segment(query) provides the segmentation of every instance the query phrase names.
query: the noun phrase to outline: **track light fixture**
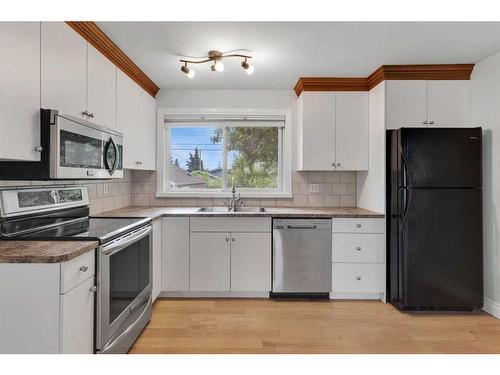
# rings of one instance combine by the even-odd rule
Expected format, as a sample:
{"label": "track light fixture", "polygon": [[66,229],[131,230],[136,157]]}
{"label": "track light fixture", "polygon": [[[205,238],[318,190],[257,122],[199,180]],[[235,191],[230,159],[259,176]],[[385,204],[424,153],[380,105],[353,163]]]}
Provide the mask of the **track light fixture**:
{"label": "track light fixture", "polygon": [[244,60],[241,64],[242,67],[248,75],[252,74],[254,71],[254,66],[247,61],[252,58],[252,56],[239,54],[223,54],[221,51],[213,50],[209,52],[207,58],[198,61],[192,60],[180,59],[180,62],[184,64],[181,68],[181,71],[186,74],[188,78],[193,78],[195,74],[194,70],[188,67],[188,64],[212,63],[211,67],[211,71],[218,72],[224,72],[224,65],[222,61],[224,58],[233,57],[237,57],[244,58]]}

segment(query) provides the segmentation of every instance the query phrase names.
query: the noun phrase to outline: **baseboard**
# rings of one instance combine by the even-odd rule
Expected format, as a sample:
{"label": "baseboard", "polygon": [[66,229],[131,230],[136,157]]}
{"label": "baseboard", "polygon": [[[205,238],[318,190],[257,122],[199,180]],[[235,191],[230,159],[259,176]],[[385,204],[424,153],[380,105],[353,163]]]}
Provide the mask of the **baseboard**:
{"label": "baseboard", "polygon": [[358,300],[383,300],[384,296],[384,293],[347,293],[331,292],[330,295],[330,299],[337,299]]}
{"label": "baseboard", "polygon": [[188,298],[269,298],[269,292],[230,292],[232,291],[224,292],[208,292],[186,291],[164,291],[160,293],[160,297]]}
{"label": "baseboard", "polygon": [[500,303],[498,303],[487,298],[484,298],[484,305],[483,310],[498,319],[500,319]]}

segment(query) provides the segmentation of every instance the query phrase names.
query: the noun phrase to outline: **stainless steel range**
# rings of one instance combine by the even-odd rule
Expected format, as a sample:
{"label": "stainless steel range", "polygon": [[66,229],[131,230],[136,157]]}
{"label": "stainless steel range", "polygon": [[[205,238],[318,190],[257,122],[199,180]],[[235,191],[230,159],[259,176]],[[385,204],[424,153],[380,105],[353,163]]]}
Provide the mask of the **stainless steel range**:
{"label": "stainless steel range", "polygon": [[83,187],[60,187],[62,188],[10,190],[0,191],[0,239],[47,240],[95,240],[100,243],[96,254],[97,267],[96,282],[95,353],[126,353],[151,318],[152,262],[152,224],[150,218],[133,218],[89,217],[89,202],[87,189]]}

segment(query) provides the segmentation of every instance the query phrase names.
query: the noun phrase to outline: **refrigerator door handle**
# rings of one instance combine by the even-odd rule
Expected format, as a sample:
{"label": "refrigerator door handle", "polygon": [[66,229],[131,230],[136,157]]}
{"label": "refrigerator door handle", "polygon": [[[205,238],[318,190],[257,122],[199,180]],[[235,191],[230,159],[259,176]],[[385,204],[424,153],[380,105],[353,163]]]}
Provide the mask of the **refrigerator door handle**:
{"label": "refrigerator door handle", "polygon": [[400,152],[401,159],[403,163],[403,187],[405,187],[406,189],[408,182],[408,177],[409,171],[408,164],[402,149],[401,145],[399,145],[398,148],[399,154]]}
{"label": "refrigerator door handle", "polygon": [[408,209],[411,202],[411,189],[403,189],[403,212],[400,225],[400,229],[402,229],[406,221]]}

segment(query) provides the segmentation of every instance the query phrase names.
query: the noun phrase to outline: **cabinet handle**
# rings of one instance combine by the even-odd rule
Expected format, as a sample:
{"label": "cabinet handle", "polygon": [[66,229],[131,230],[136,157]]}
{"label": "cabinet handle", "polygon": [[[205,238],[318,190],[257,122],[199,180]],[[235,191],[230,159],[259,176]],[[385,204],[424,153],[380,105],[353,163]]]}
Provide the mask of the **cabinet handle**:
{"label": "cabinet handle", "polygon": [[341,163],[337,163],[337,166],[340,167],[341,165]]}
{"label": "cabinet handle", "polygon": [[429,121],[429,124],[432,125],[434,124],[434,121]]}
{"label": "cabinet handle", "polygon": [[357,246],[359,247],[356,247],[357,252],[358,251],[361,251],[361,247]]}
{"label": "cabinet handle", "polygon": [[226,242],[229,242],[230,239],[229,238],[225,238]]}
{"label": "cabinet handle", "polygon": [[356,276],[356,280],[359,281],[361,280],[361,276]]}
{"label": "cabinet handle", "polygon": [[359,224],[356,224],[357,229],[358,228],[361,228],[362,225],[358,223]]}
{"label": "cabinet handle", "polygon": [[136,164],[141,165],[142,165],[142,161],[136,161]]}
{"label": "cabinet handle", "polygon": [[88,111],[84,110],[86,111],[84,111],[80,114],[82,114],[82,116],[88,117],[89,115]]}
{"label": "cabinet handle", "polygon": [[90,113],[88,116],[88,117],[93,118],[94,118],[94,113]]}
{"label": "cabinet handle", "polygon": [[235,238],[231,238],[232,242],[235,242],[237,240]]}
{"label": "cabinet handle", "polygon": [[43,147],[41,146],[36,146],[34,149],[34,151],[38,152],[42,152],[43,151]]}
{"label": "cabinet handle", "polygon": [[336,163],[334,163],[330,164],[334,167],[336,166]]}
{"label": "cabinet handle", "polygon": [[90,287],[89,290],[91,293],[95,293],[97,290],[97,286],[93,285],[95,286]]}
{"label": "cabinet handle", "polygon": [[428,121],[424,120],[423,122],[422,120],[422,124],[426,125],[427,123],[428,125]]}
{"label": "cabinet handle", "polygon": [[82,272],[86,272],[88,270],[88,266],[87,265],[83,265],[80,267],[80,271]]}

